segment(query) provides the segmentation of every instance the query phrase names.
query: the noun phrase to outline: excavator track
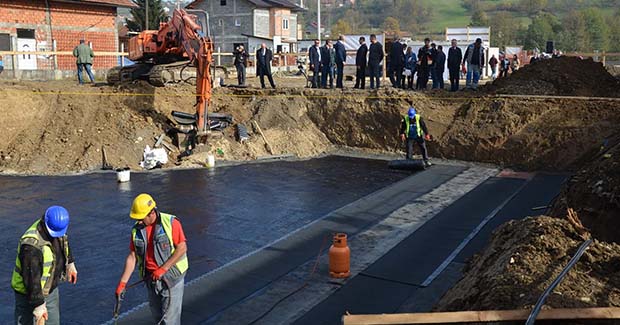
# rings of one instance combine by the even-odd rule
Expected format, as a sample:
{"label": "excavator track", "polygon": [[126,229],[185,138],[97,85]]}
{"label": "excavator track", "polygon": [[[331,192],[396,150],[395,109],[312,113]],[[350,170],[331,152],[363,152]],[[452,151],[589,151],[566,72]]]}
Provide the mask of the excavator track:
{"label": "excavator track", "polygon": [[170,84],[183,82],[187,82],[193,85],[196,85],[196,70],[194,66],[188,64],[187,60],[182,62],[178,62],[166,64],[161,64],[153,66],[153,67],[148,74],[149,83],[155,86],[165,86],[166,84]]}

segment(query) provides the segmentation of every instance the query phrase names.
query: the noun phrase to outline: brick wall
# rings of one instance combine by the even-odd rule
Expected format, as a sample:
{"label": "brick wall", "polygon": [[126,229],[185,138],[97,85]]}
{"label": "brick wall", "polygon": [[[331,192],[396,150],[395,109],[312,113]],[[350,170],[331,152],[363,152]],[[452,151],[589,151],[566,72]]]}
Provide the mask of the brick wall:
{"label": "brick wall", "polygon": [[[0,0],[0,33],[8,33],[15,37],[18,29],[34,29],[38,49],[52,50],[52,39],[56,40],[57,51],[72,51],[82,37],[88,42],[92,42],[92,46],[95,51],[117,52],[118,39],[116,29],[116,8],[82,3],[75,4],[50,1],[50,13],[51,31],[49,21],[45,1],[23,0]],[[94,68],[109,68],[117,65],[117,57],[96,57],[94,61]],[[75,59],[71,56],[61,56],[57,58],[59,70],[75,70]],[[53,60],[49,58],[39,57],[37,63],[37,69],[47,69],[53,67]]]}

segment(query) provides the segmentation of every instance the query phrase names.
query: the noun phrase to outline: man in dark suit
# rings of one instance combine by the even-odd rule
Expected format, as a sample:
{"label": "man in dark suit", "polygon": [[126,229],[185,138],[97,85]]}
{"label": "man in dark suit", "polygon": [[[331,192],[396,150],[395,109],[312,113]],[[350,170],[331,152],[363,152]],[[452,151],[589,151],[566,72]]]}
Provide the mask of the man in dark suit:
{"label": "man in dark suit", "polygon": [[417,85],[416,89],[425,90],[427,89],[427,86],[429,77],[430,69],[433,64],[433,60],[432,53],[430,45],[430,38],[425,38],[424,42],[424,46],[419,49],[418,54],[418,74]]}
{"label": "man in dark suit", "polygon": [[270,83],[271,87],[275,89],[276,87],[275,83],[274,83],[271,71],[271,63],[273,59],[273,54],[271,50],[267,48],[265,43],[261,44],[261,48],[257,50],[256,54],[257,66],[257,74],[260,78],[261,88],[265,88],[264,77],[266,75]]}
{"label": "man in dark suit", "polygon": [[321,88],[327,88],[327,81],[329,76],[330,88],[333,88],[333,72],[334,66],[332,62],[332,55],[333,49],[332,45],[331,40],[326,40],[325,45],[320,48],[321,62]]}
{"label": "man in dark suit", "polygon": [[343,88],[343,80],[344,64],[346,61],[346,49],[343,43],[344,39],[344,35],[339,35],[338,40],[334,46],[336,58],[336,88]]}
{"label": "man in dark suit", "polygon": [[448,57],[447,62],[449,72],[449,76],[451,87],[451,91],[458,91],[459,87],[460,73],[460,68],[462,59],[462,53],[461,49],[457,45],[457,40],[452,38],[451,42],[451,46],[448,52]]}
{"label": "man in dark suit", "polygon": [[320,82],[319,78],[321,69],[321,55],[320,42],[318,39],[314,39],[314,44],[309,50],[310,70],[313,71],[312,82],[312,88],[317,88],[320,86]]}
{"label": "man in dark suit", "polygon": [[359,40],[360,46],[357,51],[356,56],[356,83],[354,88],[358,88],[365,89],[365,79],[367,60],[368,47],[365,43],[365,37],[361,36]]}
{"label": "man in dark suit", "polygon": [[444,75],[446,60],[446,56],[441,45],[439,45],[436,50],[434,68],[435,72],[435,76],[437,85],[434,89],[445,89],[444,80]]}
{"label": "man in dark suit", "polygon": [[403,45],[397,37],[392,44],[390,52],[389,61],[389,78],[392,86],[396,88],[400,88],[402,81],[402,76],[404,64],[404,54]]}
{"label": "man in dark suit", "polygon": [[382,44],[378,42],[375,35],[371,33],[370,38],[371,44],[369,48],[368,66],[370,70],[370,88],[375,90],[375,80],[376,82],[376,86],[377,90],[380,86],[381,70],[381,63],[384,57],[384,53]]}

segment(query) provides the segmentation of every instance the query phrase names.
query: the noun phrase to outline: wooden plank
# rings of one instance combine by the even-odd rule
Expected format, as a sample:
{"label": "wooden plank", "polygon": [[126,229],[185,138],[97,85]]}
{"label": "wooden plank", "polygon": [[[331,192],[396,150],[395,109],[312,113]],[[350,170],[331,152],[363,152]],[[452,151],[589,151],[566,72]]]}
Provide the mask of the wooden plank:
{"label": "wooden plank", "polygon": [[254,124],[257,130],[260,134],[264,141],[266,145],[266,147],[269,153],[273,156],[274,152],[271,146],[261,129],[259,125],[256,121],[253,121]]}
{"label": "wooden plank", "polygon": [[559,99],[582,100],[587,100],[610,101],[620,101],[620,98],[610,97],[597,97],[575,96],[568,96],[546,95],[528,95],[506,94],[498,94],[494,96],[497,98],[513,98],[536,99]]}
{"label": "wooden plank", "polygon": [[[424,313],[387,314],[375,315],[347,315],[343,316],[343,325],[375,325],[382,324],[386,325],[401,324],[446,324],[480,322],[523,321],[528,318],[531,310],[503,310],[501,311],[474,311],[452,312]],[[600,308],[557,309],[542,310],[536,320],[567,320],[590,319],[620,319],[620,308],[616,307],[604,307]]]}

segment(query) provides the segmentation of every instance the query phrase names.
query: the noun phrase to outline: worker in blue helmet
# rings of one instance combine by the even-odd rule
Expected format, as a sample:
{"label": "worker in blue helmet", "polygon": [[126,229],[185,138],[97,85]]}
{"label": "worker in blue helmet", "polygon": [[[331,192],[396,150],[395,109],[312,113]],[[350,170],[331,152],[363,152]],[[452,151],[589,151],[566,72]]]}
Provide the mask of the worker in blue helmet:
{"label": "worker in blue helmet", "polygon": [[400,133],[401,140],[406,143],[406,159],[412,159],[413,155],[413,150],[414,144],[417,144],[421,151],[425,166],[431,166],[429,159],[426,145],[426,141],[430,141],[431,138],[424,120],[413,106],[413,102],[409,101],[410,107],[408,111],[407,116],[403,116]]}
{"label": "worker in blue helmet", "polygon": [[15,324],[37,324],[44,323],[48,325],[60,324],[58,286],[60,282],[67,281],[74,284],[77,282],[77,272],[68,242],[66,233],[69,223],[69,212],[61,206],[51,206],[45,211],[44,215],[33,223],[22,236],[18,245],[16,263],[12,276],[11,285],[15,293]]}

